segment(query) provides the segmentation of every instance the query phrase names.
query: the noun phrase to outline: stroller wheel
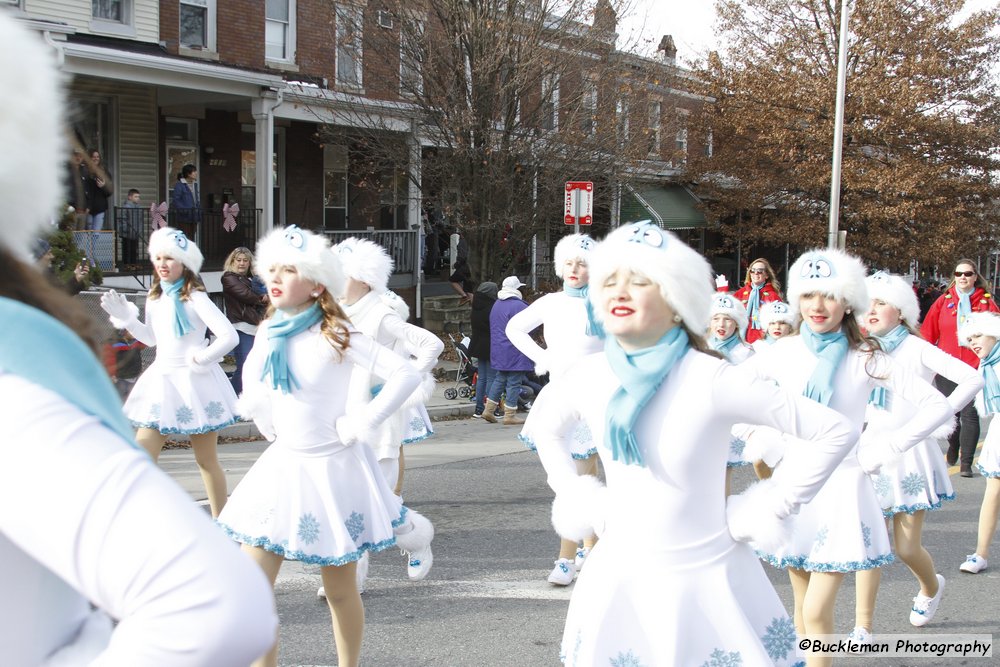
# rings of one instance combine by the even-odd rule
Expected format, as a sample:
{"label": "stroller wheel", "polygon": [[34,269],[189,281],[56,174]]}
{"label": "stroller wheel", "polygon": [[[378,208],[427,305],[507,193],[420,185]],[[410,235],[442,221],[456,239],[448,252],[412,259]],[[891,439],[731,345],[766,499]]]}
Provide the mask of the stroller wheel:
{"label": "stroller wheel", "polygon": [[466,386],[463,386],[458,389],[458,396],[463,397],[461,398],[466,398],[470,397],[472,391],[470,387]]}
{"label": "stroller wheel", "polygon": [[454,388],[449,388],[444,390],[444,397],[449,400],[455,399],[458,395],[458,391]]}

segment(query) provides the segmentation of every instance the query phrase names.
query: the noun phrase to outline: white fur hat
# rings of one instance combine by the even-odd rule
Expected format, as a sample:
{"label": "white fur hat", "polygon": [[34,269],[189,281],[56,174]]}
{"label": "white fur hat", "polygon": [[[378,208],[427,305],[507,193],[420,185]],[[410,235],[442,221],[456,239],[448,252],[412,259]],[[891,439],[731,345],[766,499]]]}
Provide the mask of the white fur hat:
{"label": "white fur hat", "polygon": [[748,323],[748,315],[745,306],[740,301],[729,294],[716,293],[711,297],[710,318],[718,314],[724,315],[732,319],[736,324],[737,332],[741,340],[745,340]]}
{"label": "white fur hat", "polygon": [[799,301],[803,294],[817,293],[831,296],[837,299],[841,299],[855,312],[866,312],[870,305],[865,282],[866,270],[860,259],[837,249],[823,248],[808,251],[799,257],[792,266],[789,274],[788,303],[795,312],[800,312]]}
{"label": "white fur hat", "polygon": [[337,254],[341,262],[346,276],[367,284],[374,291],[379,294],[386,291],[388,282],[393,270],[393,262],[384,248],[370,241],[353,237],[348,237],[341,242],[333,246],[332,250]]}
{"label": "white fur hat", "polygon": [[291,225],[285,228],[276,228],[257,244],[255,264],[263,276],[273,266],[294,266],[302,276],[322,285],[334,296],[339,295],[344,288],[345,280],[343,270],[336,254],[330,252],[329,242],[324,236]]}
{"label": "white fur hat", "polygon": [[554,251],[554,271],[557,277],[563,278],[563,269],[566,262],[572,259],[580,259],[588,263],[588,258],[596,243],[589,235],[583,234],[569,234],[561,239],[556,245]]}
{"label": "white fur hat", "polygon": [[963,346],[967,346],[967,339],[974,334],[978,334],[990,336],[1000,340],[1000,315],[990,312],[973,312],[959,328],[958,333],[959,340]]}
{"label": "white fur hat", "polygon": [[597,317],[603,319],[604,282],[619,269],[627,269],[646,276],[658,285],[662,296],[694,335],[702,335],[709,323],[710,300],[713,290],[713,278],[709,263],[696,251],[670,232],[662,229],[649,220],[626,224],[611,232],[592,252],[590,259],[590,296]]}
{"label": "white fur hat", "polygon": [[0,243],[17,255],[28,258],[36,236],[54,230],[51,225],[64,189],[61,179],[68,154],[63,123],[63,97],[60,86],[61,80],[54,63],[54,49],[45,46],[39,33],[34,33],[4,12],[0,12],[0,71],[2,75],[2,89],[7,91],[0,100],[0,145],[4,146],[8,159],[0,161],[0,201],[4,204],[0,219]]}
{"label": "white fur hat", "polygon": [[866,279],[869,297],[872,300],[878,299],[900,310],[901,319],[911,326],[916,328],[919,324],[920,312],[918,300],[912,287],[901,277],[881,271],[877,271]]}
{"label": "white fur hat", "polygon": [[797,311],[793,311],[788,304],[780,301],[774,301],[762,304],[759,319],[761,328],[766,331],[771,324],[777,322],[783,322],[789,324],[794,330],[798,322],[799,316]]}
{"label": "white fur hat", "polygon": [[151,260],[155,260],[156,256],[161,253],[181,262],[186,267],[198,275],[203,262],[203,256],[197,245],[186,237],[183,231],[169,227],[163,227],[151,233],[149,243],[149,256]]}
{"label": "white fur hat", "polygon": [[409,306],[402,297],[390,290],[387,290],[379,296],[382,302],[389,306],[405,321],[409,320],[410,311]]}

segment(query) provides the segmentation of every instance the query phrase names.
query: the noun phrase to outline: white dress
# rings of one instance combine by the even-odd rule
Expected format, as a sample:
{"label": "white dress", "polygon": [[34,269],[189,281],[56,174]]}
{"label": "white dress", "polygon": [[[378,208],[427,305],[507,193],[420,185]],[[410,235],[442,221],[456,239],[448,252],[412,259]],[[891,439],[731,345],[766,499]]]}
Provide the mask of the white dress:
{"label": "white dress", "polygon": [[[955,497],[947,466],[936,437],[929,437],[907,450],[891,469],[884,468],[871,478],[886,518],[901,512],[911,514],[917,511],[938,509],[942,503]],[[977,370],[917,336],[908,335],[890,355],[894,361],[913,372],[929,384],[937,373],[958,385],[948,398],[953,413],[957,413],[974,398],[982,383]],[[908,402],[894,400],[890,393],[884,410],[869,404],[867,411],[868,426],[860,441],[859,449],[879,444],[886,433],[893,433],[914,418],[916,408]]]}
{"label": "white dress", "polygon": [[985,425],[988,418],[989,423],[977,463],[977,468],[984,477],[996,478],[1000,478],[1000,427],[994,426],[999,422],[992,416],[986,417],[979,415]]}
{"label": "white dress", "polygon": [[[145,323],[133,321],[127,330],[138,340],[148,346],[156,346],[156,359],[138,379],[123,408],[134,427],[154,429],[166,434],[199,434],[218,430],[236,422],[236,396],[229,380],[218,363],[238,342],[237,331],[204,291],[192,291],[190,300],[181,302],[192,328],[185,336],[177,337],[174,332],[174,300],[165,296],[155,299],[147,299]],[[210,330],[217,338],[207,345],[205,335]],[[196,356],[200,363],[192,363],[191,356]]]}
{"label": "white dress", "polygon": [[[573,365],[583,357],[603,349],[604,341],[596,336],[587,335],[588,320],[586,309],[585,298],[572,297],[563,291],[543,295],[508,321],[505,333],[515,347],[532,360],[539,371],[548,371],[550,382],[563,376]],[[581,422],[574,431],[572,440],[568,444],[575,459],[586,459],[596,453],[593,436],[585,422]],[[535,450],[534,438],[532,434],[534,421],[530,412],[518,437],[528,449]],[[546,348],[542,348],[531,338],[530,333],[539,327],[543,327]],[[590,398],[582,394],[574,400],[587,402]]]}
{"label": "white dress", "polygon": [[[412,365],[423,375],[430,373],[443,349],[443,343],[431,333],[408,323],[374,291],[370,291],[353,305],[341,305],[354,326],[362,333],[381,345],[412,361]],[[429,417],[423,403],[428,396],[417,392],[392,417],[379,426],[379,440],[371,444],[379,460],[398,459],[400,445],[419,441],[433,434]],[[358,368],[352,376],[349,394],[349,406],[360,408],[370,402],[381,386],[381,379],[368,368]]]}
{"label": "white dress", "polygon": [[[272,593],[262,573],[146,455],[91,416],[54,393],[20,377],[0,372],[0,418],[8,436],[0,444],[0,588],[0,642],[5,666],[35,667],[59,650],[60,665],[96,665],[245,666],[270,648],[277,626]],[[109,616],[120,621],[112,633]]]}
{"label": "white dress", "polygon": [[[288,395],[259,380],[269,349],[267,331],[273,320],[266,320],[260,326],[254,346],[245,363],[244,397],[263,397],[272,421],[262,431],[274,430],[275,438],[233,492],[217,521],[231,538],[241,543],[259,547],[290,559],[321,566],[342,565],[360,558],[365,551],[380,551],[395,544],[393,528],[404,524],[407,510],[385,481],[371,448],[360,443],[348,446],[341,442],[335,421],[347,411],[347,390],[354,368],[368,369],[387,380],[379,396],[349,414],[361,418],[369,431],[386,420],[419,383],[418,375],[406,361],[354,330],[343,361],[316,326],[287,340],[286,356],[290,372],[300,387]],[[260,419],[260,408],[255,408],[254,420]]]}
{"label": "white dress", "polygon": [[[564,442],[579,419],[590,425],[607,476],[606,526],[577,580],[570,602],[561,648],[562,658],[569,667],[600,665],[702,665],[706,664],[797,665],[794,627],[751,547],[732,539],[726,519],[725,470],[727,436],[734,423],[755,420],[815,441],[814,457],[798,462],[799,476],[776,490],[787,512],[811,497],[857,436],[841,416],[803,398],[786,394],[772,384],[748,380],[735,366],[690,349],[676,364],[638,418],[634,430],[646,466],[626,465],[613,459],[603,435],[608,402],[620,385],[604,354],[589,355],[547,390],[533,409],[539,454],[556,495],[576,479],[576,468]],[[585,404],[568,399],[582,394],[590,398]]]}
{"label": "white dress", "polygon": [[[793,530],[787,545],[773,553],[757,553],[775,567],[824,572],[848,572],[879,567],[894,560],[881,508],[873,486],[858,461],[856,448],[843,460],[813,500],[802,507],[793,521]],[[915,404],[917,414],[890,437],[899,452],[920,442],[951,416],[951,409],[944,397],[931,386],[880,352],[873,355],[851,348],[834,374],[833,394],[829,407],[844,415],[859,428],[862,424],[871,390],[877,386],[885,387],[901,399]],[[777,383],[786,390],[799,393],[803,391],[817,363],[817,357],[807,348],[801,334],[780,340],[742,365],[740,369]],[[796,441],[786,449],[784,457],[775,469],[774,478],[783,480],[796,473],[793,463],[812,443]]]}
{"label": "white dress", "polygon": [[[746,459],[743,454],[746,444],[745,433],[749,430],[746,424],[736,424],[731,432],[729,442],[729,453],[727,459],[727,467],[741,467],[753,463]],[[741,342],[733,347],[727,359],[732,365],[738,365],[752,357],[755,351],[754,347]]]}

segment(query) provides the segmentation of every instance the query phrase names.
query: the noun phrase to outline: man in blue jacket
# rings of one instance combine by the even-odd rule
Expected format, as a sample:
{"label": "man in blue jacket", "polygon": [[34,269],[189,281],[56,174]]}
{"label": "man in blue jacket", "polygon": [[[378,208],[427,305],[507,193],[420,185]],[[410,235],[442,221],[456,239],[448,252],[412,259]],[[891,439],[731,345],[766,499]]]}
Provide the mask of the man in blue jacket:
{"label": "man in blue jacket", "polygon": [[490,316],[490,365],[495,372],[495,377],[487,393],[487,401],[482,416],[485,421],[496,423],[494,413],[502,393],[506,393],[503,425],[512,425],[520,423],[516,418],[518,396],[526,373],[534,368],[532,361],[512,344],[505,332],[508,321],[515,315],[528,307],[519,290],[524,285],[515,275],[505,278],[498,293],[498,299],[491,309]]}

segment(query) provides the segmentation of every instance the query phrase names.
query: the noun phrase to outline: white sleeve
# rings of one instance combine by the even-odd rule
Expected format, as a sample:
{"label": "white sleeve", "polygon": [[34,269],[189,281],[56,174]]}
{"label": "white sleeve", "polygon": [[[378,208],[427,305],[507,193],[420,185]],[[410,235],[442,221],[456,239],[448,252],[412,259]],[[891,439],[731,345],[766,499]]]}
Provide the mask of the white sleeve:
{"label": "white sleeve", "polygon": [[566,400],[566,396],[579,395],[571,390],[573,385],[572,377],[574,373],[550,382],[534,401],[531,411],[532,438],[536,447],[539,458],[547,474],[547,483],[558,495],[566,485],[574,482],[578,475],[576,465],[572,457],[571,447],[574,430],[583,418],[575,407],[578,401]]}
{"label": "white sleeve", "polygon": [[150,310],[151,300],[147,297],[145,308],[145,321],[140,321],[137,319],[133,319],[126,324],[126,329],[134,338],[148,347],[152,347],[156,346],[156,337],[153,328],[149,323],[151,317]]}
{"label": "white sleeve", "polygon": [[975,396],[982,388],[984,384],[983,378],[978,371],[959,359],[945,352],[939,348],[925,341],[921,341],[921,363],[936,374],[944,377],[957,385],[947,398],[954,414],[962,410]]}
{"label": "white sleeve", "polygon": [[413,365],[392,351],[360,333],[352,331],[350,335],[350,341],[345,357],[347,361],[370,371],[373,375],[383,379],[384,384],[378,395],[360,409],[362,413],[361,417],[369,429],[374,429],[398,410],[420,384],[421,377]]}
{"label": "white sleeve", "polygon": [[766,426],[808,442],[808,447],[794,448],[786,454],[774,478],[776,483],[770,506],[780,518],[796,512],[799,506],[813,498],[859,437],[858,429],[839,413],[805,397],[787,393],[772,382],[755,379],[745,371],[746,364],[737,367],[722,365],[713,381],[712,403],[728,412],[727,416],[737,422]]}
{"label": "white sleeve", "polygon": [[17,399],[0,405],[0,415],[10,436],[0,443],[4,463],[0,469],[0,528],[15,544],[119,622],[107,648],[94,665],[246,665],[267,650],[274,641],[277,625],[272,592],[261,570],[235,546],[147,456],[55,394],[18,377],[0,376],[5,395],[17,383]]}
{"label": "white sleeve", "polygon": [[908,421],[894,430],[890,438],[889,445],[896,453],[902,453],[924,440],[936,429],[950,419],[955,412],[945,397],[928,383],[885,354],[877,352],[869,374],[872,378],[872,384],[880,386],[893,392],[894,397],[900,397],[914,406],[917,410]]}
{"label": "white sleeve", "polygon": [[403,341],[406,348],[416,359],[410,362],[422,373],[428,373],[433,369],[444,349],[444,344],[438,337],[423,328],[407,323],[399,317],[385,317],[382,322],[382,328],[396,339]]}
{"label": "white sleeve", "polygon": [[203,364],[217,363],[239,343],[238,335],[233,325],[217,306],[213,303],[206,293],[201,291],[194,291],[191,296],[189,303],[215,337],[215,341],[197,352],[198,363]]}
{"label": "white sleeve", "polygon": [[543,314],[545,297],[542,297],[512,317],[506,325],[505,334],[514,346],[538,365],[545,366],[548,352],[534,341],[529,334],[543,324]]}

